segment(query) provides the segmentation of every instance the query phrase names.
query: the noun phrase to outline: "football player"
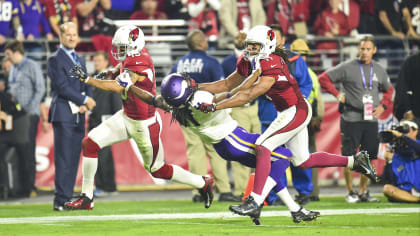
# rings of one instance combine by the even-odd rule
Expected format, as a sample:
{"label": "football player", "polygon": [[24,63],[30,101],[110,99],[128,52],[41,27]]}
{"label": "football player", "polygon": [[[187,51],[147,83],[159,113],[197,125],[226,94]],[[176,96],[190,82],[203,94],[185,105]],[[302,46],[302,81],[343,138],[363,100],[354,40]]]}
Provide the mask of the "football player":
{"label": "football player", "polygon": [[[190,129],[208,143],[212,143],[215,149],[222,158],[231,161],[236,161],[248,167],[255,168],[256,164],[255,151],[255,142],[260,134],[249,133],[241,127],[238,126],[238,122],[230,116],[230,111],[226,109],[207,114],[200,111],[200,104],[205,103],[212,103],[214,95],[206,91],[195,90],[196,85],[193,79],[179,74],[170,74],[162,80],[161,93],[167,104],[171,106],[172,115],[181,125],[190,127]],[[293,200],[281,179],[289,165],[288,159],[292,156],[291,152],[287,149],[282,147],[278,147],[270,154],[271,162],[271,170],[267,180],[268,183],[264,189],[262,194],[266,196],[273,186],[277,193],[290,210],[294,222],[298,223],[302,221],[310,221],[315,219],[319,216],[319,212],[311,211],[307,210],[300,206]],[[259,219],[262,208],[258,208],[251,214],[247,214],[251,217],[255,224],[260,224]],[[134,87],[129,80],[123,77],[120,81],[122,86],[129,86]],[[254,77],[250,76],[250,80],[256,79]],[[254,75],[260,74],[258,70]]]}
{"label": "football player", "polygon": [[[204,200],[205,208],[209,208],[213,199],[212,184],[214,179],[210,176],[200,176],[187,171],[176,165],[165,163],[163,150],[160,137],[160,133],[162,128],[161,119],[155,107],[167,109],[167,106],[160,97],[155,97],[155,70],[149,54],[145,48],[144,34],[140,28],[130,25],[119,28],[114,35],[112,42],[112,53],[115,59],[121,62],[115,70],[102,74],[117,80],[103,80],[89,77],[77,67],[72,68],[72,73],[86,83],[103,90],[120,93],[123,101],[123,109],[90,131],[82,141],[83,157],[83,174],[82,193],[77,200],[65,204],[65,208],[69,210],[88,209],[93,209],[93,192],[94,178],[98,163],[98,151],[102,148],[131,138],[135,140],[144,160],[144,167],[153,177],[167,179],[192,186],[198,189]],[[124,78],[124,82],[119,82],[136,84],[129,91],[115,82]],[[134,95],[133,90],[137,92]]]}
{"label": "football player", "polygon": [[[219,93],[226,92],[225,99],[201,104],[200,109],[204,112],[212,112],[222,109],[241,106],[263,95],[272,101],[277,111],[277,117],[260,137],[255,141],[256,163],[256,169],[254,187],[250,197],[239,207],[230,210],[240,214],[249,214],[257,209],[264,200],[262,192],[265,181],[270,171],[270,153],[278,147],[284,144],[293,154],[292,160],[293,165],[302,168],[338,166],[345,166],[368,176],[374,181],[378,181],[374,170],[369,161],[369,155],[365,152],[361,152],[353,156],[342,156],[321,152],[310,154],[308,148],[308,138],[307,125],[312,116],[311,106],[301,93],[295,80],[290,74],[287,67],[287,55],[283,49],[276,47],[276,40],[274,32],[268,26],[256,26],[248,32],[246,40],[246,50],[244,55],[238,59],[237,70],[224,80],[211,83],[203,83],[199,85],[199,89],[206,90],[213,93]],[[255,69],[261,67],[261,74],[252,85],[236,89]]]}

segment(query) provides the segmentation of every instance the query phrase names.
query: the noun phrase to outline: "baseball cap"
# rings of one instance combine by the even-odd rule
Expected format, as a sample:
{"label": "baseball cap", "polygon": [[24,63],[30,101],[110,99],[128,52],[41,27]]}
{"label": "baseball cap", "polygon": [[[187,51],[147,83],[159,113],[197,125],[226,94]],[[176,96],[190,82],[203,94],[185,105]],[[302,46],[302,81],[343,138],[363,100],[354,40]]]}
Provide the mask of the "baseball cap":
{"label": "baseball cap", "polygon": [[300,54],[304,54],[306,55],[313,54],[308,51],[310,50],[306,42],[302,39],[298,39],[294,40],[290,47],[291,50],[299,53]]}

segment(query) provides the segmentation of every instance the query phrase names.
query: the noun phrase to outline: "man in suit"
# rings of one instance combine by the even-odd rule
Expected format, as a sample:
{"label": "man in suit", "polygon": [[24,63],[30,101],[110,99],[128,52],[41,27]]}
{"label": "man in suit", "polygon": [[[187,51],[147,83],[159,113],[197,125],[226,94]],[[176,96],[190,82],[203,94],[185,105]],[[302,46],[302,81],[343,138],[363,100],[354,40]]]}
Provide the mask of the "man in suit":
{"label": "man in suit", "polygon": [[49,116],[49,122],[53,123],[54,141],[55,183],[54,210],[59,211],[64,210],[64,203],[70,201],[73,194],[73,190],[80,158],[81,148],[81,143],[85,133],[85,113],[95,107],[96,103],[91,97],[91,87],[77,79],[71,77],[70,70],[75,64],[80,64],[82,68],[86,71],[85,61],[74,50],[79,41],[77,27],[73,22],[68,22],[60,25],[60,47],[48,60],[48,75],[51,80],[51,89],[52,101]]}

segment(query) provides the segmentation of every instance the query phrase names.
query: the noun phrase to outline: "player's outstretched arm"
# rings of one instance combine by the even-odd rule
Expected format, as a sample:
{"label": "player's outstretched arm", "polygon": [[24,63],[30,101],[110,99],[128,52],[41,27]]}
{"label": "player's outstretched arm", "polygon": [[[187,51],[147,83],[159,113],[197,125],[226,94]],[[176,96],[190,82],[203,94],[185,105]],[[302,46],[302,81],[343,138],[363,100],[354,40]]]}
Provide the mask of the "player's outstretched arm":
{"label": "player's outstretched arm", "polygon": [[113,92],[120,93],[125,89],[122,87],[113,80],[101,80],[90,77],[85,73],[80,65],[75,65],[70,71],[73,75],[76,78],[83,82],[88,84],[105,91],[109,91]]}
{"label": "player's outstretched arm", "polygon": [[236,71],[235,71],[225,79],[210,83],[202,83],[198,85],[198,89],[200,90],[204,90],[213,93],[218,93],[227,92],[238,86],[245,78],[245,77],[241,75]]}
{"label": "player's outstretched arm", "polygon": [[120,93],[125,89],[119,85],[119,84],[114,81],[116,80],[100,80],[93,78],[89,78],[89,79],[86,83],[102,90],[107,91],[118,93]]}
{"label": "player's outstretched arm", "polygon": [[111,68],[110,68],[99,73],[95,76],[93,77],[97,79],[102,79],[115,80],[115,78],[119,75],[120,71],[120,69],[121,63],[116,66],[117,67]]}
{"label": "player's outstretched arm", "polygon": [[161,109],[165,111],[169,111],[171,109],[170,108],[161,95],[156,95],[156,96],[147,91],[144,90],[133,85],[131,87],[130,85],[129,91],[131,92],[137,97],[148,104]]}
{"label": "player's outstretched arm", "polygon": [[255,82],[259,76],[261,72],[261,69],[258,69],[255,71],[238,86],[234,88],[230,91],[217,94],[215,96],[214,102],[216,103],[221,101],[224,99],[229,98],[233,96],[239,92],[241,90],[249,89]]}
{"label": "player's outstretched arm", "polygon": [[239,107],[254,100],[255,99],[260,96],[267,92],[272,86],[275,82],[275,78],[266,76],[261,76],[263,77],[260,77],[259,81],[251,85],[251,87],[247,89],[245,89],[238,91],[236,95],[229,98],[230,99],[225,99],[220,102],[216,104],[215,110],[223,109],[228,108],[235,107]]}

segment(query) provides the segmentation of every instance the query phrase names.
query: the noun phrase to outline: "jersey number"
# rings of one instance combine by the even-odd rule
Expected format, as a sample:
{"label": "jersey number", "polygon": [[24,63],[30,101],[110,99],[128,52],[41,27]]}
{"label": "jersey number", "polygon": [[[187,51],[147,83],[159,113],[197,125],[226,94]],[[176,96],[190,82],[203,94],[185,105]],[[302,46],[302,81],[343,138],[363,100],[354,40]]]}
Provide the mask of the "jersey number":
{"label": "jersey number", "polygon": [[12,3],[10,2],[0,2],[0,21],[6,21],[6,22],[11,20],[12,14]]}

